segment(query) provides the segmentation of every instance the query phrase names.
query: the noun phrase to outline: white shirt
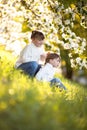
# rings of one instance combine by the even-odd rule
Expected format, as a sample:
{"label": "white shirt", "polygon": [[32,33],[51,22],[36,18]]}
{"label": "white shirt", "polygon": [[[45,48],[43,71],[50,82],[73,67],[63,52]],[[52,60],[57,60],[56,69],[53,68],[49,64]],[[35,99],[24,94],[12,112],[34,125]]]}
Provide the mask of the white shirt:
{"label": "white shirt", "polygon": [[19,57],[15,65],[16,68],[23,63],[32,61],[36,61],[39,62],[40,58],[40,54],[41,56],[44,52],[44,50],[43,46],[39,47],[37,47],[32,43],[28,45],[21,51],[21,52]]}
{"label": "white shirt", "polygon": [[36,79],[40,81],[49,81],[53,79],[56,69],[49,63],[46,63],[39,71],[36,75]]}

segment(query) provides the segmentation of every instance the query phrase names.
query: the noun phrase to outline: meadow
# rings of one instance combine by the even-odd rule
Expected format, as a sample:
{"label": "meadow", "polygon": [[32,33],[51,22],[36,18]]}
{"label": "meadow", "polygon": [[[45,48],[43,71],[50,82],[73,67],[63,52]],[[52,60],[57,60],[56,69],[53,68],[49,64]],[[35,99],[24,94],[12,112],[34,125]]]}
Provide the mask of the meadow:
{"label": "meadow", "polygon": [[73,82],[66,79],[61,75],[59,75],[59,76],[62,81],[67,87],[68,91],[61,91],[57,88],[53,87],[52,89],[47,82],[39,82],[35,79],[31,79],[27,76],[23,74],[19,71],[15,69],[14,70],[14,65],[15,59],[12,55],[12,54],[3,50],[0,50],[0,130],[87,130],[87,88],[84,87],[78,84]]}

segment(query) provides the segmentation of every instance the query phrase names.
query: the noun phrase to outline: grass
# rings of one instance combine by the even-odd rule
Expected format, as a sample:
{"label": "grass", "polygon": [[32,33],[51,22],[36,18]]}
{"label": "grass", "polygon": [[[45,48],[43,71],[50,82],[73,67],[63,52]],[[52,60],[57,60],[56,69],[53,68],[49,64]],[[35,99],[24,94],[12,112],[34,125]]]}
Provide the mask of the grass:
{"label": "grass", "polygon": [[87,89],[80,85],[72,82],[66,79],[59,75],[60,78],[64,84],[68,89],[68,91],[61,91],[60,93],[59,89],[55,88],[51,88],[48,83],[44,82],[39,82],[35,79],[30,79],[25,75],[22,74],[18,71],[14,69],[15,58],[11,55],[11,53],[1,50],[0,53],[0,130],[51,130],[87,130]]}

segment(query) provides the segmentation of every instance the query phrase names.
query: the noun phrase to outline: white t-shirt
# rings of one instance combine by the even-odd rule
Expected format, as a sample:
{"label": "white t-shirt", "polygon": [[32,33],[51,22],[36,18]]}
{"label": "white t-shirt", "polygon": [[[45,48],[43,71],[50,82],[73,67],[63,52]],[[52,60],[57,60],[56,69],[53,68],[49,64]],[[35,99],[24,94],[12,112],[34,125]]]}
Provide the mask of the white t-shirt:
{"label": "white t-shirt", "polygon": [[56,71],[56,67],[55,69],[50,63],[46,63],[39,71],[36,75],[36,79],[40,81],[48,81],[52,80]]}
{"label": "white t-shirt", "polygon": [[41,56],[44,52],[44,50],[43,46],[39,47],[37,47],[32,43],[28,45],[21,51],[21,52],[19,57],[15,65],[16,68],[23,63],[30,62],[30,61],[34,61],[39,62],[40,58],[40,54]]}

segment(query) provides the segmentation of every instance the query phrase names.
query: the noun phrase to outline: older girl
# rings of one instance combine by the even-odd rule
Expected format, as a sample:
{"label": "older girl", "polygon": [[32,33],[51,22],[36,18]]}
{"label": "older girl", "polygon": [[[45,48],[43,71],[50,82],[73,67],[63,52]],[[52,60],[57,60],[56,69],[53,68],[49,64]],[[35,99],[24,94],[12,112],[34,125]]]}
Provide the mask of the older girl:
{"label": "older girl", "polygon": [[23,72],[32,77],[34,77],[36,73],[37,73],[41,66],[39,63],[40,59],[41,60],[43,61],[45,58],[45,54],[43,46],[44,42],[44,38],[45,38],[43,33],[39,31],[35,31],[37,30],[33,31],[32,30],[31,38],[32,42],[30,44],[26,45],[26,47],[22,50],[18,59],[15,65],[15,66],[17,69],[21,69]]}

